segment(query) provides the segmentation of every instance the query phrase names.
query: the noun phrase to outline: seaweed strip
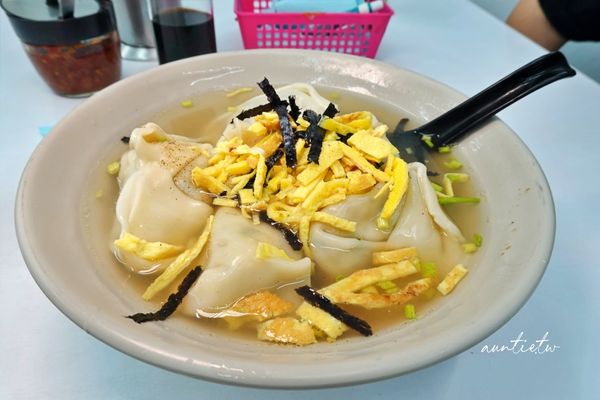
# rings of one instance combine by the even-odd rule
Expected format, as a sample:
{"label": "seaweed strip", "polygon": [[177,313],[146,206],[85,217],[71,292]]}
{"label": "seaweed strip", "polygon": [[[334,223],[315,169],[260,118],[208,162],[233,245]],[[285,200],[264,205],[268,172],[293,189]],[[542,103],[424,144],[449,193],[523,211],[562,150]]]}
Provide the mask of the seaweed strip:
{"label": "seaweed strip", "polygon": [[305,142],[304,147],[308,147],[309,145],[309,143],[307,139],[308,135],[307,136],[306,131],[302,131],[296,130],[295,133],[297,139],[301,139],[299,138],[305,139]]}
{"label": "seaweed strip", "polygon": [[273,227],[281,232],[286,240],[292,248],[297,251],[302,249],[303,244],[296,233],[284,224],[275,221],[269,218],[266,211],[262,211],[258,214],[261,221],[269,224]]}
{"label": "seaweed strip", "polygon": [[295,291],[307,301],[311,305],[319,308],[345,324],[359,333],[364,336],[372,336],[372,330],[369,324],[365,321],[357,317],[350,314],[338,306],[331,302],[328,298],[321,294],[311,287],[306,285],[295,289]]}
{"label": "seaweed strip", "polygon": [[353,134],[352,133],[348,133],[345,135],[339,135],[339,139],[337,139],[346,145],[349,139]]}
{"label": "seaweed strip", "polygon": [[124,136],[120,139],[123,143],[128,144],[129,144],[130,140],[130,137],[128,136]]}
{"label": "seaweed strip", "polygon": [[129,318],[139,324],[151,321],[162,321],[169,317],[177,308],[187,294],[192,285],[194,284],[202,272],[202,268],[198,265],[188,273],[179,286],[176,292],[169,295],[168,299],[158,311],[149,313],[139,313],[127,316],[126,318]]}
{"label": "seaweed strip", "polygon": [[427,172],[427,176],[438,176],[441,174],[438,172],[432,171],[428,169]]}
{"label": "seaweed strip", "polygon": [[339,111],[334,104],[330,102],[329,104],[323,113],[323,116],[326,116],[330,118],[333,118]]}
{"label": "seaweed strip", "polygon": [[296,103],[295,98],[295,96],[291,95],[288,97],[288,101],[290,106],[290,115],[294,121],[296,121],[300,115],[300,109]]}
{"label": "seaweed strip", "polygon": [[307,143],[311,144],[310,143],[312,139],[313,133],[318,125],[317,125],[320,120],[320,116],[315,112],[313,110],[307,109],[302,114],[304,119],[308,122],[309,122],[309,126],[306,130],[306,137]]}
{"label": "seaweed strip", "polygon": [[310,124],[307,130],[307,140],[310,144],[310,148],[308,156],[308,161],[318,164],[319,158],[322,148],[323,141],[325,133],[323,129],[317,125],[321,117],[312,110],[306,110],[303,115],[310,123]]}
{"label": "seaweed strip", "polygon": [[[258,85],[263,92],[267,98],[272,107],[276,107],[283,103],[282,102],[279,96],[275,90],[266,77],[260,82],[258,82]],[[287,109],[286,112],[287,115]]]}
{"label": "seaweed strip", "polygon": [[283,155],[283,151],[281,147],[280,147],[269,157],[266,159],[265,163],[268,171],[280,160]]}
{"label": "seaweed strip", "polygon": [[252,189],[254,184],[255,179],[255,175],[251,177],[244,187],[244,189]]}
{"label": "seaweed strip", "polygon": [[296,154],[294,133],[291,126],[288,116],[287,107],[285,104],[280,104],[274,109],[277,113],[279,118],[279,122],[283,138],[283,142],[285,153],[287,166],[292,168],[296,168]]}
{"label": "seaweed strip", "polygon": [[235,118],[242,120],[248,118],[257,116],[265,112],[271,111],[273,109],[273,105],[270,103],[266,103],[268,104],[263,104],[250,109],[244,110],[238,114]]}

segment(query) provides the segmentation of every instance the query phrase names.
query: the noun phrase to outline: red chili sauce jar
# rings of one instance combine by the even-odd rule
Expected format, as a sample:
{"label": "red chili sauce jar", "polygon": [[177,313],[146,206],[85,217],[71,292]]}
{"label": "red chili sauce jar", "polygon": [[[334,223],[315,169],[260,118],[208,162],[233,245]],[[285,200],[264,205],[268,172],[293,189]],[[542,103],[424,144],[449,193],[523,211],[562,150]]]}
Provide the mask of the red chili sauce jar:
{"label": "red chili sauce jar", "polygon": [[75,0],[73,14],[63,15],[57,0],[0,0],[0,4],[8,16],[15,31],[21,40],[27,54],[38,72],[55,93],[69,97],[81,97],[88,96],[120,79],[121,74],[120,44],[111,2],[107,0]]}

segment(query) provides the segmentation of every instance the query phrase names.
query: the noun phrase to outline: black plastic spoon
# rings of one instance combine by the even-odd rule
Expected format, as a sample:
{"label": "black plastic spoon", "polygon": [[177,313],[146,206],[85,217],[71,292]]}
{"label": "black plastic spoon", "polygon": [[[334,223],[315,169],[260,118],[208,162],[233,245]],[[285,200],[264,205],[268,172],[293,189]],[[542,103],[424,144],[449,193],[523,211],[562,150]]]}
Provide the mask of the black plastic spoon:
{"label": "black plastic spoon", "polygon": [[392,133],[388,134],[388,138],[398,149],[402,158],[408,162],[415,161],[425,162],[427,150],[433,150],[452,143],[463,136],[475,127],[511,104],[531,93],[555,81],[577,74],[569,65],[563,54],[559,52],[553,52],[538,58],[515,71],[489,87],[433,120],[416,129],[405,131],[405,126],[409,119],[402,119]]}

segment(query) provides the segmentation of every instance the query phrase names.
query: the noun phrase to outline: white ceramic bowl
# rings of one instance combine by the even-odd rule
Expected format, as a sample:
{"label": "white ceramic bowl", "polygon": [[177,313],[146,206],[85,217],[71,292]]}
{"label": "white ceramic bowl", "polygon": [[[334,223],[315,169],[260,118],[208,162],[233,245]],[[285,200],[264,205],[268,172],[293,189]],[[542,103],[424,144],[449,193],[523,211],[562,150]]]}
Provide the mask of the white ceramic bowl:
{"label": "white ceramic bowl", "polygon": [[124,80],[91,97],[60,122],[34,152],[23,174],[16,201],[16,228],[23,256],[36,282],[55,305],[82,329],[115,348],[146,362],[181,373],[220,382],[265,387],[319,387],[358,383],[406,373],[435,363],[457,354],[484,339],[511,318],[525,302],[539,282],[550,256],[554,235],[554,208],[548,184],[536,160],[519,138],[501,120],[495,119],[463,140],[454,151],[470,170],[476,186],[481,192],[482,232],[486,243],[469,265],[471,272],[453,293],[437,303],[436,307],[418,320],[382,331],[369,338],[355,338],[301,348],[289,347],[218,336],[177,318],[158,323],[139,325],[122,316],[148,308],[114,274],[115,267],[107,248],[92,248],[86,243],[81,210],[92,171],[102,168],[106,154],[122,136],[166,107],[204,91],[252,85],[266,75],[276,85],[294,82],[308,82],[322,87],[339,88],[359,93],[367,100],[374,97],[394,105],[423,121],[431,119],[463,100],[464,96],[445,86],[422,76],[375,61],[362,58],[324,53],[295,51],[245,51],[204,56],[166,65]]}

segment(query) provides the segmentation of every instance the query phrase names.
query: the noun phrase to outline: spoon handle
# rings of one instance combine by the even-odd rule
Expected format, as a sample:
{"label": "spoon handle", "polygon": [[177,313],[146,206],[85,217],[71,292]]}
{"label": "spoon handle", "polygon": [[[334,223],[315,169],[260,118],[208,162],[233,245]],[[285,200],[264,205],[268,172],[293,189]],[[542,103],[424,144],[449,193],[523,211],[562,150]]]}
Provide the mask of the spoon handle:
{"label": "spoon handle", "polygon": [[555,81],[577,74],[569,65],[563,54],[559,52],[553,52],[538,58],[515,71],[432,121],[416,129],[420,134],[431,135],[431,140],[435,147],[442,146],[452,142],[466,133],[470,129],[525,96]]}

